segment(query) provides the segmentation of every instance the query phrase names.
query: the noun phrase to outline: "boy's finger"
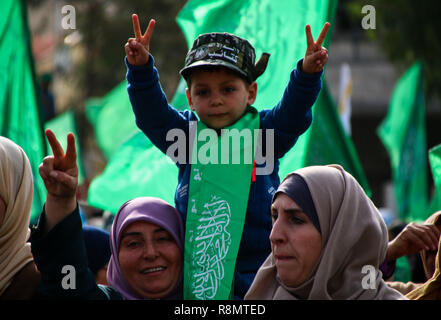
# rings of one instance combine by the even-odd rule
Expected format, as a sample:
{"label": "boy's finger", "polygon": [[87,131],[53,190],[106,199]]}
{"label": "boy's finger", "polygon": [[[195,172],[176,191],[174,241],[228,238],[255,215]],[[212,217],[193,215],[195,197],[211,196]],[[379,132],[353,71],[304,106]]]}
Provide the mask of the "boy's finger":
{"label": "boy's finger", "polygon": [[76,153],[75,138],[73,134],[74,133],[69,133],[67,137],[67,141],[66,158],[68,161],[70,165],[74,165],[76,161],[77,154]]}
{"label": "boy's finger", "polygon": [[314,44],[314,40],[311,32],[311,28],[309,24],[307,26],[306,24],[305,30],[306,34],[307,46],[309,48],[313,46]]}
{"label": "boy's finger", "polygon": [[148,27],[142,38],[142,39],[144,42],[145,43],[149,43],[151,39],[155,25],[155,23],[156,23],[154,19],[151,19],[149,23]]}
{"label": "boy's finger", "polygon": [[49,129],[48,128],[45,132],[49,143],[51,147],[54,157],[58,159],[58,158],[62,158],[64,156],[64,152],[61,146],[56,138],[54,133]]}
{"label": "boy's finger", "polygon": [[132,16],[133,28],[136,40],[137,39],[141,39],[142,37],[140,25],[138,16],[136,15],[138,14],[133,14]]}
{"label": "boy's finger", "polygon": [[317,51],[308,56],[308,58],[312,59],[313,60],[318,60],[322,59],[322,53],[321,51]]}
{"label": "boy's finger", "polygon": [[318,38],[316,43],[318,46],[322,46],[322,44],[325,38],[330,26],[330,23],[328,22],[326,22]]}

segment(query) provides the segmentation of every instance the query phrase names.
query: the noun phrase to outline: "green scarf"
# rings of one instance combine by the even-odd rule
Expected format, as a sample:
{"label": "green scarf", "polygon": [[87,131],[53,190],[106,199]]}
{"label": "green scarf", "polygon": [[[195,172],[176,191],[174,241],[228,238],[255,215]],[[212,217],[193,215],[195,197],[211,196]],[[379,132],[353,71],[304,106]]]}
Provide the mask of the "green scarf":
{"label": "green scarf", "polygon": [[[200,121],[197,122],[197,132],[193,146],[186,225],[184,262],[184,299],[199,300],[223,300],[232,298],[234,271],[245,219],[253,168],[254,158],[260,119],[256,109],[249,107],[247,111],[241,119],[232,125],[223,129],[219,135]],[[200,144],[204,137],[209,138],[207,142]],[[238,142],[240,136],[247,136],[242,139]]]}

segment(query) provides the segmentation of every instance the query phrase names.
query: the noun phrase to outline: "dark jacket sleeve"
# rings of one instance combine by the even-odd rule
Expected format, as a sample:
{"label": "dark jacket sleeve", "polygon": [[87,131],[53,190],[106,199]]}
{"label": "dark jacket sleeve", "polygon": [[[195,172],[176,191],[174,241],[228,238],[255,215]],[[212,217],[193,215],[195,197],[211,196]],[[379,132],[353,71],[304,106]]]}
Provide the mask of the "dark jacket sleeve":
{"label": "dark jacket sleeve", "polygon": [[86,250],[83,237],[81,220],[77,206],[73,212],[50,230],[47,234],[43,234],[44,227],[46,222],[46,217],[44,209],[40,217],[39,223],[33,231],[30,239],[33,256],[36,264],[41,274],[41,280],[38,291],[38,297],[42,299],[85,299],[98,300],[117,299],[122,297],[112,288],[104,288],[97,285],[93,273],[89,270],[88,265]]}
{"label": "dark jacket sleeve", "polygon": [[312,122],[312,107],[316,100],[321,89],[321,78],[322,72],[312,74],[308,74],[302,71],[302,67],[303,59],[298,61],[297,66],[291,73],[289,82],[279,103],[270,110],[263,110],[261,113],[261,127],[264,129],[274,129],[274,154],[276,159],[280,158],[288,151],[289,151],[296,142],[299,136],[308,129]]}
{"label": "dark jacket sleeve", "polygon": [[195,116],[189,110],[181,112],[168,104],[167,98],[160,84],[158,71],[154,65],[154,59],[151,54],[148,64],[144,66],[134,66],[129,64],[125,57],[125,61],[127,68],[126,78],[128,83],[127,88],[130,101],[134,112],[137,125],[152,142],[157,147],[165,154],[168,147],[174,141],[166,141],[167,133],[172,129],[182,129],[186,134],[188,131],[188,122],[189,118],[194,118],[193,120],[197,120]]}

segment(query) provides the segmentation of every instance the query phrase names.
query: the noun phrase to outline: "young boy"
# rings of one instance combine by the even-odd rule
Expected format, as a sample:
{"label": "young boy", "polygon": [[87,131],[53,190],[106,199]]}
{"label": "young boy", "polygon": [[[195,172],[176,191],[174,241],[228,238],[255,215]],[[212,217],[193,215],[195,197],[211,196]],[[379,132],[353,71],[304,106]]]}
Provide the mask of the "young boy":
{"label": "young boy", "polygon": [[[270,207],[272,196],[280,182],[278,175],[278,161],[295,143],[300,135],[310,126],[312,119],[311,109],[320,91],[322,69],[328,58],[326,49],[321,47],[329,26],[327,22],[315,43],[309,25],[306,26],[307,48],[304,58],[297,63],[297,68],[291,72],[290,80],[280,101],[274,108],[258,112],[251,106],[256,99],[257,89],[256,78],[265,71],[268,55],[262,57],[256,65],[254,49],[248,41],[227,33],[215,33],[200,35],[194,42],[186,58],[185,65],[180,73],[187,82],[186,94],[191,110],[178,111],[169,105],[159,82],[159,78],[149,46],[155,23],[152,18],[144,35],[142,35],[137,15],[132,15],[135,38],[130,38],[125,46],[129,97],[135,114],[137,125],[160,150],[169,155],[168,149],[173,143],[167,135],[172,129],[182,129],[186,134],[187,151],[195,145],[195,135],[191,133],[194,122],[200,128],[213,128],[221,140],[224,128],[272,129],[274,134],[273,148],[274,158],[274,171],[264,175],[255,175],[258,166],[240,166],[219,165],[215,168],[198,164],[188,155],[176,163],[179,169],[178,184],[175,195],[175,204],[186,223],[186,254],[184,272],[184,297],[192,299],[227,299],[230,287],[234,281],[234,297],[242,299],[252,282],[257,270],[271,251],[269,236],[271,229]],[[207,184],[198,185],[200,181]]]}

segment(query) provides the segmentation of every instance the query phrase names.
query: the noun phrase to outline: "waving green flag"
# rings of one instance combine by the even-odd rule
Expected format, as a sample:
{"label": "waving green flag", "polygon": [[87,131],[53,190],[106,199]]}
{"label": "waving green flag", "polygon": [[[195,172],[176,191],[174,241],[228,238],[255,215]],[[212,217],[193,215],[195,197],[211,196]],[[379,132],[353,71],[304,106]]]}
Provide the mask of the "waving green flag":
{"label": "waving green flag", "polygon": [[[305,25],[310,23],[314,37],[318,34],[326,21],[331,21],[331,27],[337,4],[336,0],[322,1],[264,0],[260,1],[242,0],[194,0],[188,2],[178,15],[177,20],[183,31],[189,47],[198,34],[213,31],[222,31],[234,33],[249,40],[256,49],[256,57],[263,52],[270,52],[271,56],[266,72],[257,80],[259,91],[254,106],[259,110],[275,105],[281,97],[289,77],[289,71],[294,68],[298,59],[303,57],[306,47]],[[131,111],[124,82],[118,86],[102,100],[89,100],[88,105],[88,117],[95,126],[95,134],[104,153],[109,156],[109,162],[104,172],[92,181],[89,191],[89,204],[115,213],[123,202],[138,195],[148,194],[160,197],[173,203],[177,179],[177,169],[138,129],[135,133],[123,143],[118,151],[112,145],[115,119],[125,122],[124,127],[131,126],[126,113]],[[279,174],[281,178],[291,171],[307,165],[337,163],[353,174],[369,195],[370,190],[352,141],[345,133],[337,114],[337,108],[325,83],[321,94],[314,107],[314,120],[311,128],[299,140],[293,149],[289,151],[281,161]],[[178,111],[188,107],[185,94],[186,82],[182,79],[171,103]],[[325,41],[325,47],[329,47],[330,31]],[[160,179],[159,187],[157,176],[170,177],[166,179]]]}
{"label": "waving green flag", "polygon": [[140,130],[131,137],[117,150],[108,163],[103,173],[92,181],[89,187],[88,198],[88,203],[95,207],[110,211],[111,213],[115,214],[123,203],[133,198],[141,196],[147,196],[158,197],[166,201],[171,204],[174,204],[174,194],[178,179],[178,168],[172,161],[150,142],[150,141]]}
{"label": "waving green flag", "polygon": [[135,123],[135,119],[129,99],[127,91],[127,82],[123,81],[102,98],[91,98],[86,101],[86,115],[94,128],[96,141],[101,150],[106,158],[109,160],[122,144],[128,140],[134,133],[139,131]]}
{"label": "waving green flag", "polygon": [[34,177],[34,191],[31,215],[31,223],[35,222],[41,211],[46,195],[43,182],[38,173],[38,167],[46,153],[46,146],[44,142],[44,134],[40,114],[39,96],[30,44],[30,38],[25,1],[11,0],[1,0],[0,5],[0,123],[0,135],[10,139],[22,147],[29,159]]}
{"label": "waving green flag", "polygon": [[[287,0],[271,1],[267,0],[257,1],[241,0],[208,1],[197,0],[189,1],[179,14],[177,21],[183,30],[189,47],[198,34],[216,31],[230,32],[249,40],[256,50],[256,57],[260,56],[262,52],[269,52],[271,56],[265,73],[257,79],[258,87],[257,99],[253,106],[259,110],[273,106],[280,100],[289,78],[289,70],[294,69],[298,60],[303,57],[306,49],[305,25],[310,24],[314,37],[318,34],[326,21],[331,22],[331,27],[337,4],[336,0],[322,1],[299,1]],[[311,127],[299,140],[292,150],[285,155],[280,164],[279,175],[282,179],[290,172],[305,166],[336,163],[341,165],[357,179],[370,196],[370,189],[351,138],[346,134],[338,116],[337,107],[330,94],[325,83],[322,91],[313,108],[313,122]],[[185,94],[185,81],[181,80],[173,100],[172,104],[181,108],[187,105]],[[327,33],[324,46],[329,47],[331,31]]]}
{"label": "waving green flag", "polygon": [[405,221],[424,221],[427,217],[428,194],[427,177],[427,155],[425,121],[425,107],[422,74],[422,66],[421,62],[415,62],[398,81],[393,91],[387,116],[378,129],[378,134],[389,153],[399,218]]}
{"label": "waving green flag", "polygon": [[437,211],[441,210],[441,144],[434,147],[429,150],[429,158],[431,169],[435,187],[435,191],[431,203],[430,208],[427,214],[429,215]]}
{"label": "waving green flag", "polygon": [[307,166],[314,165],[339,164],[354,176],[369,196],[371,195],[371,191],[357,154],[356,150],[351,139],[345,130],[338,114],[337,106],[333,100],[325,81],[323,87],[317,100],[313,108],[313,121],[311,126],[300,138],[292,150],[285,155],[281,162],[279,176],[282,178],[295,169]]}

